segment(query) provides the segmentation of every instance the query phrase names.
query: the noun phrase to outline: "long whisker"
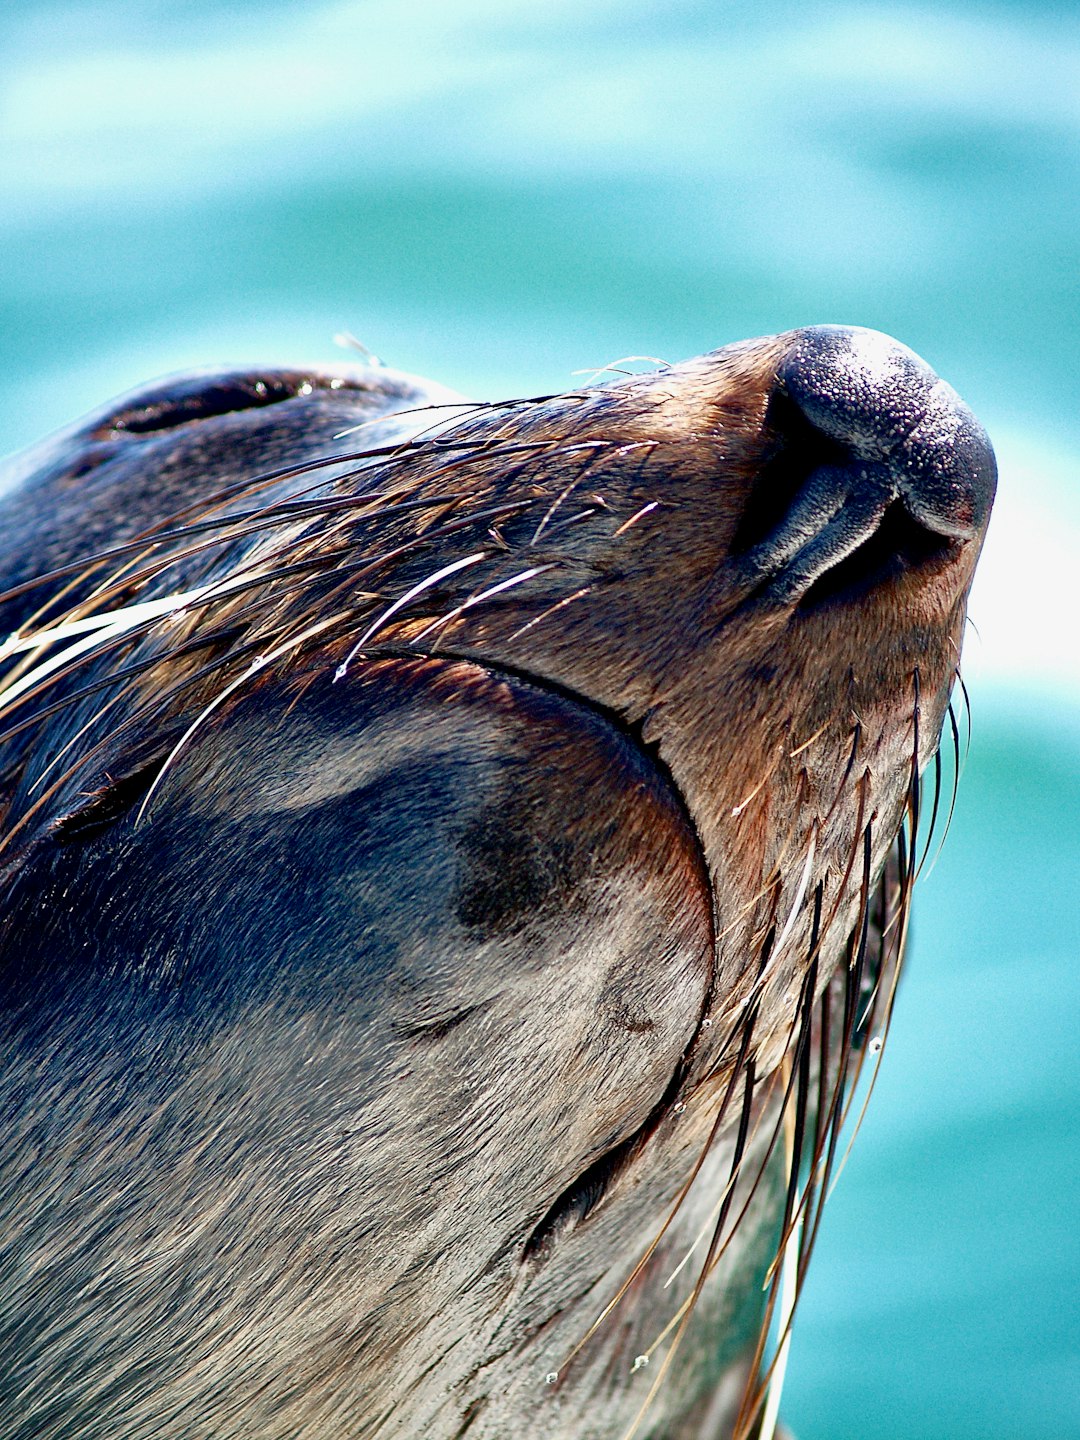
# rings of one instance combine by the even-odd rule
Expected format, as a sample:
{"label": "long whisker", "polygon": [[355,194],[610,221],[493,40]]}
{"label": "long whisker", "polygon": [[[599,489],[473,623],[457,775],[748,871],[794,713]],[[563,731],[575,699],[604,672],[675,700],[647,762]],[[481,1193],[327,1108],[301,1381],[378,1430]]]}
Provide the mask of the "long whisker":
{"label": "long whisker", "polygon": [[[780,1316],[781,1339],[767,1384],[765,1407],[757,1440],[774,1440],[776,1426],[790,1347],[792,1322],[799,1291],[798,1276],[798,1260],[800,1241],[800,1222],[795,1220],[783,1248],[783,1264],[781,1273]],[[798,1148],[802,1133],[799,1120],[790,1121],[790,1112],[785,1105],[784,1115],[785,1159],[790,1195],[792,1185],[798,1182]],[[804,1101],[804,1090],[799,1086],[799,1100]]]}
{"label": "long whisker", "polygon": [[415,598],[457,572],[475,565],[490,557],[488,551],[480,551],[458,559],[430,574],[410,588],[379,615],[367,628],[349,651],[335,672],[334,680],[343,679],[351,662],[383,625]]}
{"label": "long whisker", "polygon": [[[734,1191],[734,1186],[728,1192],[726,1203],[718,1219],[713,1242],[698,1276],[685,1313],[637,1414],[621,1440],[632,1440],[654,1400],[672,1364],[710,1269],[716,1245],[723,1230]],[[754,1093],[755,1071],[753,1058],[747,1058],[743,1075],[744,1097],[731,1165],[731,1174],[737,1174],[744,1155]]]}
{"label": "long whisker", "polygon": [[755,1011],[745,1013],[741,1026],[740,1046],[709,1134],[663,1223],[627,1278],[563,1361],[559,1374],[564,1371],[615,1308],[644,1269],[678,1214],[712,1147],[721,1130],[731,1101],[746,1063],[756,1019]]}
{"label": "long whisker", "polygon": [[[100,616],[80,617],[67,631],[62,623],[52,625],[32,636],[15,636],[6,642],[10,651],[40,649],[72,634],[83,638],[56,655],[21,674],[0,692],[0,712],[16,700],[38,693],[43,685],[65,678],[76,665],[98,658],[116,645],[148,631],[156,623],[224,596],[278,581],[286,573],[310,572],[312,584],[321,582],[328,556],[324,554],[293,566],[264,571],[268,556],[218,581],[151,601],[103,612]],[[340,567],[338,574],[350,572],[355,579],[435,538],[435,532],[426,536],[417,536],[354,567]],[[510,502],[485,509],[439,527],[437,534],[441,537],[491,517],[512,513],[529,502]],[[278,600],[291,593],[278,585]],[[237,618],[234,614],[229,620],[235,626]],[[272,636],[266,636],[266,644],[272,644]]]}
{"label": "long whisker", "polygon": [[411,644],[416,645],[434,631],[445,629],[470,608],[483,603],[494,596],[517,586],[541,574],[557,568],[553,563],[531,567],[480,592],[474,594],[445,615],[431,622],[412,638]]}
{"label": "long whisker", "polygon": [[[664,1288],[668,1288],[687,1265],[704,1239],[713,1231],[729,1191],[739,1177],[734,1175],[728,1181],[686,1252],[665,1281]],[[777,1129],[766,1145],[763,1158],[749,1188],[750,1192],[723,1245],[719,1247],[714,1256],[714,1267],[736,1234],[755,1197],[756,1190],[766,1171],[779,1130]],[[753,1142],[765,1120],[768,1106],[760,1104],[760,1112],[751,1129],[749,1141]],[[793,1043],[798,1047],[801,1042],[795,1040],[795,1031],[800,1025],[801,1009],[795,1015],[788,1034],[786,1051]],[[768,1098],[777,1084],[780,1072],[775,1072],[765,1083],[766,1089],[759,1092],[759,1100]],[[789,1098],[793,1080],[789,1077],[782,1097],[780,1114],[782,1114]]]}
{"label": "long whisker", "polygon": [[[950,742],[949,753],[951,757],[949,769],[949,799],[943,826],[937,824],[938,815],[936,807],[929,826],[920,869],[920,876],[924,869],[927,877],[932,874],[951,829],[958,794],[961,765],[959,730],[954,708],[950,700],[946,713],[950,729]],[[932,841],[935,837],[937,842],[929,864],[925,863]],[[940,746],[935,755],[935,766],[942,767],[941,753],[944,746]]]}

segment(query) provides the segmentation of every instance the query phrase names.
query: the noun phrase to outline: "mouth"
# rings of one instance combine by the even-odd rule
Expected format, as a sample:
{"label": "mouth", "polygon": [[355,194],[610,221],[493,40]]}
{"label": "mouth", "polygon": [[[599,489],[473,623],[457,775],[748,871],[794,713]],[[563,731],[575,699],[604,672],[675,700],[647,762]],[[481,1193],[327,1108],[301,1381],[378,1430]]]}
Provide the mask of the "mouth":
{"label": "mouth", "polygon": [[676,1072],[663,1097],[642,1126],[633,1134],[597,1159],[557,1196],[527,1239],[520,1255],[522,1264],[541,1264],[548,1259],[559,1240],[588,1219],[608,1197],[656,1135],[661,1126],[672,1116],[683,1081],[682,1072]]}

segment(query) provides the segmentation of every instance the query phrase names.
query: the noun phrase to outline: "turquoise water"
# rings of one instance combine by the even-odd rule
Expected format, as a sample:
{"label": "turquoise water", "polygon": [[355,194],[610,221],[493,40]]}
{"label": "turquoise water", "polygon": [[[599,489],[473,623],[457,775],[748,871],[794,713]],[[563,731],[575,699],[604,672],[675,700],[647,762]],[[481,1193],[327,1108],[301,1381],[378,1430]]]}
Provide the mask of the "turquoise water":
{"label": "turquoise water", "polygon": [[948,845],[919,898],[912,958],[877,1095],[831,1207],[796,1335],[784,1411],[799,1437],[1037,1440],[1080,1437],[1080,1244],[1077,1239],[1080,971],[1080,653],[1075,575],[1080,564],[1080,425],[1074,345],[1080,337],[1080,12],[1053,4],[838,5],[670,0],[346,0],[339,4],[117,3],[9,4],[0,18],[0,450],[17,448],[130,384],[189,364],[334,358],[334,332],[350,331],[387,360],[476,394],[497,395],[572,385],[575,373],[633,353],[676,359],[739,338],[824,319],[875,326],[903,338],[953,381],[992,431],[1003,463],[1001,497],[974,603],[966,663],[975,736]]}

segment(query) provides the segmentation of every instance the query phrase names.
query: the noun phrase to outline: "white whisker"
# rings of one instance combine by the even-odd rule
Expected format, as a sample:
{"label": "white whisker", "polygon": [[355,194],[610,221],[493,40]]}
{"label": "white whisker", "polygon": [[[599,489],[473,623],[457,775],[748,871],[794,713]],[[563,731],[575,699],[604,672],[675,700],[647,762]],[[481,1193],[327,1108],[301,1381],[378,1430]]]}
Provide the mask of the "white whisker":
{"label": "white whisker", "polygon": [[514,641],[545,619],[573,602],[586,597],[591,591],[591,587],[583,587],[569,596],[564,598],[527,622],[512,633],[508,640]]}
{"label": "white whisker", "polygon": [[[780,1339],[779,1349],[772,1366],[768,1382],[765,1408],[757,1440],[774,1440],[779,1408],[790,1348],[793,1316],[798,1295],[799,1255],[801,1242],[802,1220],[798,1218],[792,1226],[784,1249],[780,1282],[781,1288],[778,1322]],[[784,1117],[785,1160],[789,1185],[792,1177],[794,1142],[794,1119],[790,1106],[786,1106]]]}
{"label": "white whisker", "polygon": [[175,614],[194,604],[222,596],[249,583],[252,572],[246,571],[219,582],[204,585],[185,591],[50,626],[26,636],[14,633],[0,647],[0,660],[9,655],[34,652],[76,636],[83,637],[58,653],[42,661],[0,690],[0,710],[4,709],[25,692],[81,656],[107,644],[111,640],[152,622]]}
{"label": "white whisker", "polygon": [[811,831],[806,860],[797,891],[787,919],[781,930],[772,951],[773,961],[780,954],[794,927],[802,907],[811,876],[816,850],[817,831],[816,826]]}
{"label": "white whisker", "polygon": [[340,621],[340,616],[334,616],[310,627],[277,646],[266,654],[253,658],[245,672],[226,685],[203,709],[183,733],[169,754],[143,799],[136,816],[135,825],[140,823],[152,798],[159,787],[166,773],[173,765],[177,757],[204,722],[230,695],[234,693],[256,673],[283,656]]}
{"label": "white whisker", "polygon": [[353,646],[335,672],[335,680],[343,678],[351,662],[378,630],[396,613],[406,606],[411,600],[456,572],[476,564],[488,557],[488,552],[482,550],[443,567],[412,587],[388,607],[372,622]]}
{"label": "white whisker", "polygon": [[642,507],[615,530],[614,537],[620,536],[628,530],[647,514],[659,508],[660,501],[652,501]]}
{"label": "white whisker", "polygon": [[434,630],[447,626],[467,610],[499,593],[506,591],[538,575],[556,568],[554,563],[532,567],[473,595],[445,615],[429,623],[412,639],[411,644],[416,644]]}

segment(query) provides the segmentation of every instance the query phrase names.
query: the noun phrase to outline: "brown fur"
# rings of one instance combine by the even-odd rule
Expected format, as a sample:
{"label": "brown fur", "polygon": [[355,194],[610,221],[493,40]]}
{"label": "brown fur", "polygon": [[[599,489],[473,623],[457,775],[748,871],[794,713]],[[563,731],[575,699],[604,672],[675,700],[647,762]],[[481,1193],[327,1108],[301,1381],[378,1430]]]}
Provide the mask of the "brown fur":
{"label": "brown fur", "polygon": [[[879,1029],[890,1006],[918,835],[919,776],[935,754],[959,655],[966,597],[993,493],[993,454],[963,404],[908,353],[866,333],[820,329],[751,342],[646,376],[528,403],[473,407],[388,372],[213,378],[151,392],[77,427],[32,461],[6,505],[0,621],[25,636],[159,598],[165,610],[14,690],[10,685],[81,634],[17,651],[0,701],[5,1028],[0,1100],[12,1138],[0,1184],[5,1433],[15,1436],[579,1436],[745,1435],[760,1414],[759,1366],[785,1238],[800,1224],[805,1265],[869,1014]],[[663,1283],[704,1226],[707,1239],[670,1289]],[[674,1320],[650,1365],[633,1367]]]}

